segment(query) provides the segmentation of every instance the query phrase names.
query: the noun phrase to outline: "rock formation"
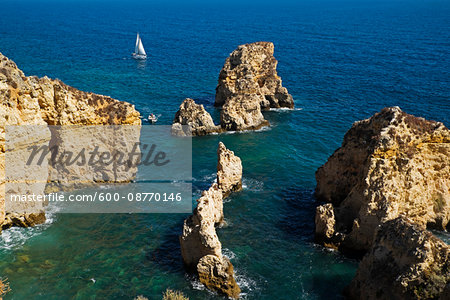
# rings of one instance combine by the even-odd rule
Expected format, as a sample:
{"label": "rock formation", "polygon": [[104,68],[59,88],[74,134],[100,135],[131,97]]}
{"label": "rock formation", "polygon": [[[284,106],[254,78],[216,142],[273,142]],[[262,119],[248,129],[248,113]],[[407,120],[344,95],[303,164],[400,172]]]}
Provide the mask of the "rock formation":
{"label": "rock formation", "polygon": [[292,96],[288,93],[287,89],[282,86],[281,78],[277,74],[276,68],[278,63],[274,56],[274,44],[270,42],[257,42],[248,44],[241,45],[235,50],[230,55],[226,60],[224,65],[220,73],[216,91],[215,106],[223,106],[229,101],[240,95],[253,95],[253,101],[258,102],[262,109],[286,107],[290,109],[294,107]]}
{"label": "rock formation", "polygon": [[276,73],[277,61],[274,57],[274,47],[273,43],[267,42],[257,42],[239,46],[236,50],[234,50],[226,60],[224,65],[219,75],[218,84],[216,89],[215,106],[222,107],[221,116],[221,126],[226,130],[254,130],[269,125],[261,113],[261,109],[278,108],[282,107],[293,108],[294,104],[292,97],[282,85],[281,79]]}
{"label": "rock formation", "polygon": [[448,228],[450,217],[450,132],[442,123],[430,121],[407,114],[396,107],[386,108],[368,119],[354,123],[351,129],[346,133],[342,145],[316,173],[317,187],[315,192],[318,199],[330,203],[317,209],[316,220],[316,240],[323,244],[341,249],[364,252],[371,248],[377,226],[402,214],[419,226],[440,229]]}
{"label": "rock formation", "polygon": [[[39,143],[48,145],[57,138],[46,125],[110,125],[119,124],[140,125],[140,115],[131,104],[113,99],[109,97],[80,91],[57,80],[53,80],[46,77],[40,78],[33,76],[26,77],[13,61],[0,54],[0,168],[0,223],[4,229],[10,226],[30,226],[45,221],[44,208],[39,206],[38,213],[20,214],[11,213],[5,210],[5,129],[7,125],[42,125],[41,129],[32,134],[28,133],[26,140],[18,140],[22,148]],[[23,180],[38,178],[41,182],[37,184],[26,183],[15,192],[43,194],[46,180],[51,172],[55,173],[53,166],[44,161],[42,168],[37,169],[31,174],[24,174]],[[72,135],[66,135],[66,140],[61,140],[62,144],[77,138]],[[24,131],[33,130],[31,126],[24,126]],[[122,172],[121,175],[130,178],[133,174],[124,175]],[[86,176],[90,172],[85,172]]]}
{"label": "rock formation", "polygon": [[450,299],[450,247],[442,241],[429,232],[399,216],[393,220],[387,221],[379,227],[372,248],[363,259],[359,266],[357,273],[347,290],[348,295],[352,299],[435,299]]}
{"label": "rock formation", "polygon": [[221,125],[224,130],[231,131],[256,130],[269,125],[269,121],[265,120],[260,108],[259,101],[254,93],[248,95],[237,95],[226,102],[222,108],[221,115],[220,114]]}
{"label": "rock formation", "polygon": [[172,134],[179,136],[198,136],[210,134],[221,130],[220,126],[216,126],[210,114],[204,109],[203,105],[198,104],[197,105],[193,99],[188,98],[183,101],[178,110],[175,116],[172,127]]}
{"label": "rock formation", "polygon": [[235,299],[239,298],[240,290],[234,279],[234,272],[233,267],[230,261],[225,257],[220,258],[214,255],[206,255],[201,258],[197,266],[197,271],[199,276],[199,280],[209,289],[213,290],[218,291],[230,297]]}
{"label": "rock formation", "polygon": [[218,154],[217,173],[217,182],[219,189],[221,189],[223,193],[223,197],[228,196],[231,192],[238,191],[242,190],[242,163],[240,158],[235,155],[233,151],[227,149],[224,144],[220,141],[217,153]]}
{"label": "rock formation", "polygon": [[316,207],[315,223],[315,236],[316,242],[320,243],[327,247],[331,248],[335,248],[342,241],[343,235],[336,231],[336,221],[333,206],[331,203],[328,203],[323,205]]}
{"label": "rock formation", "polygon": [[208,288],[233,298],[238,298],[240,290],[233,276],[233,267],[227,258],[222,255],[222,251],[221,244],[216,233],[216,226],[223,222],[223,197],[234,191],[241,190],[242,170],[241,160],[231,151],[227,149],[223,143],[219,143],[218,152],[218,166],[217,179],[218,183],[214,183],[208,190],[203,192],[201,197],[197,201],[197,206],[191,216],[184,221],[183,232],[180,238],[181,251],[184,263],[187,269],[192,272],[196,272],[199,276],[200,281]]}
{"label": "rock formation", "polygon": [[187,269],[191,271],[195,270],[199,261],[203,256],[212,254],[218,257],[222,256],[222,251],[221,244],[216,233],[215,226],[223,221],[223,205],[222,192],[215,183],[208,191],[204,191],[201,196],[197,201],[197,206],[191,216],[186,219],[184,223],[182,236],[180,238],[181,250],[184,263]]}
{"label": "rock formation", "polygon": [[216,90],[215,105],[222,108],[220,118],[220,126],[214,125],[212,118],[202,107],[190,99],[186,99],[182,104],[174,119],[172,130],[174,135],[190,135],[189,129],[183,129],[181,125],[191,125],[191,135],[202,135],[226,131],[256,130],[265,126],[269,126],[269,122],[265,120],[261,110],[273,108],[293,108],[294,104],[292,96],[288,92],[286,88],[282,86],[281,78],[276,74],[277,61],[274,57],[274,44],[269,42],[257,42],[240,46],[229,55],[220,73]]}

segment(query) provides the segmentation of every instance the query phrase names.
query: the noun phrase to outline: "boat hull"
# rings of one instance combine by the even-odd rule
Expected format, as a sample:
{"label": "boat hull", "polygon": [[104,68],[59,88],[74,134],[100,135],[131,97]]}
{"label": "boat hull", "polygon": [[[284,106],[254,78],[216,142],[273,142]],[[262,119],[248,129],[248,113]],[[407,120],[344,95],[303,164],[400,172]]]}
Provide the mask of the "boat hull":
{"label": "boat hull", "polygon": [[155,118],[149,118],[147,119],[150,124],[155,124],[157,121],[157,119]]}
{"label": "boat hull", "polygon": [[143,60],[147,59],[147,55],[142,54],[138,54],[134,53],[132,55],[133,58],[139,60]]}

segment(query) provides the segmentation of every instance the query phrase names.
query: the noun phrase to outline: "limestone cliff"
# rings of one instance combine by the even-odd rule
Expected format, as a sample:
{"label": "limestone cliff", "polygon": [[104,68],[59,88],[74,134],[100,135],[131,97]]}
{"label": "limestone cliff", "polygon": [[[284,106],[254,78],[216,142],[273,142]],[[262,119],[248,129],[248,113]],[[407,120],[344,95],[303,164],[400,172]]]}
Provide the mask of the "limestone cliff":
{"label": "limestone cliff", "polygon": [[351,129],[346,133],[342,145],[316,173],[317,187],[315,191],[317,198],[330,204],[318,208],[316,216],[316,239],[321,243],[339,248],[366,252],[371,246],[377,226],[402,214],[423,228],[428,227],[442,229],[448,228],[450,217],[450,132],[442,123],[430,121],[407,114],[396,107],[386,108],[368,119],[354,123]]}
{"label": "limestone cliff", "polygon": [[[117,125],[122,124],[137,125],[141,124],[139,113],[135,110],[133,105],[113,99],[109,97],[80,91],[57,80],[53,80],[46,77],[40,78],[33,76],[26,77],[13,61],[0,54],[0,184],[0,224],[4,223],[5,214],[7,222],[2,227],[15,225],[22,226],[28,226],[43,222],[43,207],[38,217],[31,215],[14,215],[4,211],[5,199],[5,126],[10,125],[52,125]],[[28,141],[30,145],[37,141],[50,144],[51,140],[55,140],[55,135],[48,129],[41,129],[37,134],[28,134]],[[33,176],[45,181],[54,167],[46,163]],[[42,194],[46,184],[33,185],[27,184],[22,191],[28,193]],[[72,141],[75,137],[71,135],[62,140],[62,145],[66,141]]]}
{"label": "limestone cliff", "polygon": [[222,255],[221,243],[218,238],[215,227],[223,222],[223,197],[234,191],[241,189],[242,171],[242,167],[241,160],[231,151],[227,149],[223,143],[220,143],[218,149],[218,166],[217,179],[218,183],[214,183],[208,190],[203,192],[201,197],[197,201],[197,206],[192,215],[184,221],[183,232],[180,238],[181,251],[184,264],[189,271],[197,273],[201,282],[208,288],[233,298],[239,298],[240,290],[234,278],[233,267],[230,261]]}
{"label": "limestone cliff", "polygon": [[348,295],[352,299],[387,299],[409,299],[449,299],[450,293],[450,247],[429,232],[401,217],[400,217],[382,224],[378,230],[372,247],[360,264],[356,275],[347,290]]}

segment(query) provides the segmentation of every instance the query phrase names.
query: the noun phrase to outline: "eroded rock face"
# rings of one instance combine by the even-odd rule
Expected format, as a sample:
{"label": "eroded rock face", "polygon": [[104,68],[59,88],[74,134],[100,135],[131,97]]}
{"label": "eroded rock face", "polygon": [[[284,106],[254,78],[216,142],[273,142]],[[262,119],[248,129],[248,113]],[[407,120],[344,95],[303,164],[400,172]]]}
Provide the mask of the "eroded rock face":
{"label": "eroded rock face", "polygon": [[326,247],[335,248],[339,244],[341,236],[336,231],[336,223],[333,206],[333,205],[329,203],[327,204],[318,206],[316,209],[315,222],[315,238],[316,242],[325,245]]}
{"label": "eroded rock face", "polygon": [[43,212],[37,213],[20,214],[12,213],[8,213],[6,216],[4,221],[2,225],[2,229],[6,229],[14,226],[21,227],[31,227],[40,224],[44,223],[46,219],[44,210]]}
{"label": "eroded rock face", "polygon": [[[5,207],[5,194],[6,190],[5,177],[5,126],[10,125],[23,125],[27,124],[34,125],[47,125],[40,113],[40,106],[37,96],[38,92],[32,90],[30,86],[23,82],[28,79],[24,75],[22,71],[18,69],[15,63],[0,53],[0,147],[0,224],[3,224],[8,213]],[[50,137],[49,131],[42,133],[42,137],[38,137],[39,140],[49,141]],[[36,171],[36,175],[46,177],[47,167]],[[19,147],[23,148],[28,146],[24,140]],[[9,224],[13,224],[10,217],[6,220]],[[28,190],[38,190],[42,187],[35,187]],[[30,144],[31,145],[37,140],[33,139]],[[14,223],[27,223],[18,221]]]}
{"label": "eroded rock face", "polygon": [[[80,149],[84,149],[86,153],[91,153],[95,151],[99,153],[106,153],[110,154],[119,153],[126,155],[134,151],[139,152],[139,146],[135,143],[139,143],[140,132],[141,126],[74,126],[67,125],[59,127],[51,127],[52,138],[49,144],[50,147],[58,147],[58,153],[68,152],[79,153]],[[69,166],[55,162],[49,161],[48,181],[52,181],[46,185],[46,192],[69,191],[89,186],[95,186],[101,184],[127,183],[134,179],[137,171],[136,163],[130,164],[115,161],[107,164],[94,163],[90,163],[78,165],[74,164]]]}
{"label": "eroded rock face", "polygon": [[450,131],[441,123],[430,121],[407,114],[395,107],[385,109],[366,120],[356,122],[346,134],[342,145],[316,173],[317,186],[316,197],[332,204],[332,208],[327,206],[327,211],[333,210],[335,221],[335,233],[330,237],[329,226],[325,226],[319,211],[317,216],[316,235],[322,237],[322,243],[332,244],[338,241],[334,246],[358,251],[367,251],[371,246],[377,226],[402,214],[423,228],[428,227],[443,229],[448,227],[450,216]]}
{"label": "eroded rock face", "polygon": [[[46,77],[40,78],[33,76],[26,77],[13,61],[0,54],[0,199],[0,225],[4,222],[6,227],[13,225],[18,226],[31,226],[45,221],[43,207],[41,212],[19,215],[5,211],[5,125],[41,125],[45,128],[38,133],[30,135],[26,145],[19,141],[24,149],[37,142],[50,144],[53,136],[49,129],[45,129],[47,125],[116,125],[120,124],[137,125],[141,124],[139,113],[135,110],[133,105],[113,99],[109,97],[80,91],[57,80],[53,80]],[[21,186],[17,186],[14,192],[26,194],[43,194],[45,188],[45,184],[25,184]],[[32,175],[41,180],[47,178],[54,169],[46,160],[40,168],[34,170]],[[81,174],[78,169],[67,170],[73,173]],[[67,141],[73,141],[74,135],[67,137]],[[134,177],[130,173],[126,176]],[[119,176],[125,175],[122,172]],[[66,144],[63,139],[62,144]]]}
{"label": "eroded rock face", "polygon": [[197,266],[197,270],[199,277],[200,282],[202,282],[208,289],[222,293],[230,297],[235,299],[239,298],[240,289],[236,282],[234,278],[234,272],[233,267],[229,260],[225,257],[220,258],[214,255],[207,255],[201,258]]}
{"label": "eroded rock face", "polygon": [[222,245],[218,238],[215,227],[223,222],[223,197],[241,188],[242,172],[242,167],[240,158],[235,156],[233,152],[227,149],[223,143],[220,143],[218,149],[218,162],[217,183],[214,183],[208,190],[203,192],[201,197],[197,201],[197,206],[192,215],[184,221],[183,232],[180,238],[181,251],[184,263],[187,269],[198,274],[201,282],[208,288],[233,298],[238,298],[240,290],[233,276],[233,267],[230,261],[222,255]]}
{"label": "eroded rock face", "polygon": [[196,104],[193,99],[188,98],[183,101],[178,110],[175,116],[172,127],[172,134],[178,136],[198,136],[205,135],[221,131],[220,126],[216,126],[211,116],[204,108],[202,104]]}
{"label": "eroded rock face", "polygon": [[221,121],[221,125],[224,130],[230,131],[256,130],[270,125],[268,121],[264,119],[256,94],[251,94],[249,95],[238,95],[229,100],[223,105],[220,117]]}
{"label": "eroded rock face", "polygon": [[217,182],[218,186],[222,191],[225,198],[228,195],[232,192],[240,191],[242,188],[242,164],[241,159],[234,154],[234,152],[226,148],[224,144],[220,141],[217,153],[218,154],[217,175]]}
{"label": "eroded rock face", "polygon": [[[216,90],[215,105],[222,108],[220,118],[220,125],[216,126],[211,117],[204,109],[202,105],[198,105],[191,99],[186,99],[181,105],[179,110],[176,114],[172,127],[172,134],[181,136],[192,135],[203,135],[227,131],[256,130],[271,124],[263,117],[262,110],[273,108],[293,108],[294,104],[292,96],[288,92],[286,88],[282,86],[281,78],[276,74],[277,61],[274,57],[274,44],[269,42],[257,42],[240,46],[229,55],[220,73]],[[190,125],[190,131],[181,125]]]}
{"label": "eroded rock face", "polygon": [[199,261],[203,256],[211,254],[221,258],[222,252],[221,244],[216,233],[215,225],[223,221],[223,205],[222,192],[218,187],[216,183],[207,191],[203,191],[202,196],[197,201],[197,207],[189,218],[184,221],[183,232],[180,241],[182,255],[185,266],[190,270],[195,270]]}
{"label": "eroded rock face", "polygon": [[285,107],[290,108],[294,107],[292,96],[288,93],[287,89],[282,86],[281,78],[277,75],[276,67],[278,62],[274,57],[274,45],[270,42],[257,42],[239,46],[236,50],[234,50],[226,60],[224,65],[219,75],[218,85],[216,89],[216,93],[215,106],[222,106],[239,95],[254,95],[252,101],[259,103],[262,109]]}
{"label": "eroded rock face", "polygon": [[290,108],[294,108],[294,103],[292,97],[282,85],[281,80],[276,71],[277,61],[273,55],[274,51],[274,47],[273,43],[267,42],[257,42],[254,43],[242,45],[232,52],[226,60],[224,65],[220,73],[216,91],[215,106],[222,106],[221,117],[221,127],[225,130],[231,131],[255,130],[265,126],[269,126],[269,122],[265,120],[261,112],[262,109],[277,108],[283,107]]}
{"label": "eroded rock face", "polygon": [[357,273],[347,291],[351,299],[448,299],[448,289],[450,285],[450,247],[445,243],[427,231],[401,217],[400,217],[382,224],[378,230],[372,248],[360,263]]}

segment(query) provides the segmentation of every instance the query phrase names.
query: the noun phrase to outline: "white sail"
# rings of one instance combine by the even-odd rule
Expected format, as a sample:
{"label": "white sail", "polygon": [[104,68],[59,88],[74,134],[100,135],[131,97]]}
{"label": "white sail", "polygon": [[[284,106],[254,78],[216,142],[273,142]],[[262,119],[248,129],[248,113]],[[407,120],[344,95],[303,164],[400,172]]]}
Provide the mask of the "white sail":
{"label": "white sail", "polygon": [[143,46],[142,41],[139,35],[139,33],[137,33],[135,48],[135,50],[133,54],[132,53],[133,58],[138,59],[146,59],[147,57],[145,50]]}
{"label": "white sail", "polygon": [[133,52],[138,53],[138,49],[140,49],[138,47],[140,39],[139,34],[138,32],[137,35],[135,47],[135,51]]}
{"label": "white sail", "polygon": [[139,37],[138,47],[138,51],[136,53],[140,54],[141,55],[146,55],[146,53],[141,40]]}

